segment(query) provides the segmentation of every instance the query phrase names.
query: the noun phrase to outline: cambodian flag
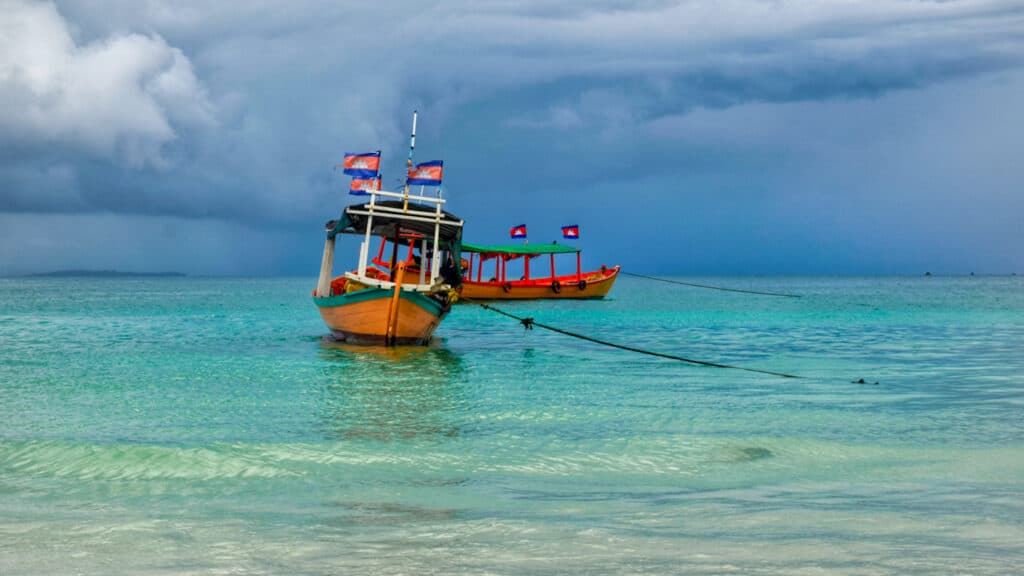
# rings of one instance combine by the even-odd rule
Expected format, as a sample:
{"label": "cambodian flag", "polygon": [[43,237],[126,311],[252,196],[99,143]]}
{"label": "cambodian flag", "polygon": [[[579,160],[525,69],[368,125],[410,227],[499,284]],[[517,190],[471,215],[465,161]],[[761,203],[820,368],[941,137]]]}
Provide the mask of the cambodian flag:
{"label": "cambodian flag", "polygon": [[344,155],[343,172],[348,175],[358,178],[373,178],[377,176],[379,170],[380,158],[380,151],[368,153],[347,153]]}
{"label": "cambodian flag", "polygon": [[423,162],[408,171],[407,185],[419,185],[440,186],[442,181],[443,161],[437,160],[438,161]]}
{"label": "cambodian flag", "polygon": [[527,238],[527,229],[525,224],[521,224],[510,229],[510,234],[511,238]]}
{"label": "cambodian flag", "polygon": [[568,226],[563,226],[562,229],[563,237],[569,239],[579,239],[579,225],[570,225]]}
{"label": "cambodian flag", "polygon": [[381,177],[369,179],[353,178],[353,179],[350,185],[349,194],[356,195],[368,195],[370,190],[381,190]]}

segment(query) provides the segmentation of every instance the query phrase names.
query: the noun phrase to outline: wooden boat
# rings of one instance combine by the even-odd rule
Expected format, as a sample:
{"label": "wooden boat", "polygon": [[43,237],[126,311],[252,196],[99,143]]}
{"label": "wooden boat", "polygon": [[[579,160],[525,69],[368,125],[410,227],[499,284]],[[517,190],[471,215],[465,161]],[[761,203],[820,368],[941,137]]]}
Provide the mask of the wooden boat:
{"label": "wooden boat", "polygon": [[[486,300],[535,299],[579,299],[602,298],[610,291],[618,275],[620,266],[609,267],[603,266],[598,270],[587,272],[581,271],[580,249],[569,246],[553,243],[547,244],[513,245],[484,245],[462,244],[461,251],[470,257],[464,262],[465,272],[460,293],[464,298]],[[555,258],[557,254],[576,254],[576,273],[556,275]],[[531,276],[530,261],[542,255],[549,255],[549,273],[545,276]],[[507,263],[523,258],[523,275],[518,279],[513,279],[508,276]],[[485,272],[485,263],[489,260],[494,260],[494,270]]]}
{"label": "wooden boat", "polygon": [[[327,236],[317,288],[313,294],[314,302],[335,340],[353,344],[400,345],[426,345],[449,309],[461,280],[460,267],[452,264],[460,261],[460,249],[463,220],[441,209],[444,199],[369,189],[370,202],[347,206],[339,220],[327,222]],[[335,239],[338,234],[362,235],[358,268],[332,279]],[[382,245],[381,254],[386,244],[392,246],[392,259],[386,263],[379,258],[369,261],[369,245],[373,237],[380,237]],[[398,249],[404,245],[408,247],[408,258],[402,262],[397,259]],[[377,197],[395,199],[378,201]]]}

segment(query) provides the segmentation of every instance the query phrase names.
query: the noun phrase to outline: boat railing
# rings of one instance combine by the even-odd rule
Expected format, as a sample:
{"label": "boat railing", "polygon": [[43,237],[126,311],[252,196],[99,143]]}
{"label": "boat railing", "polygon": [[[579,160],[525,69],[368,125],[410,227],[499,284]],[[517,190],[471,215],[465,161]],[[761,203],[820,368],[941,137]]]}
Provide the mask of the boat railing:
{"label": "boat railing", "polygon": [[[436,197],[408,194],[408,189],[402,193],[379,190],[369,190],[370,200],[365,209],[349,209],[349,213],[367,216],[365,238],[360,247],[359,257],[358,276],[365,279],[369,256],[369,249],[373,218],[377,214],[400,220],[433,224],[432,253],[437,254],[439,246],[441,221],[445,218],[440,206],[446,202],[441,196],[441,191],[438,187]],[[434,259],[428,278],[423,271],[421,271],[418,285],[433,287],[440,276],[440,259]],[[375,204],[378,196],[404,200],[403,208],[393,207]],[[433,213],[409,207],[409,201],[420,203],[435,204]],[[445,225],[462,227],[463,220],[445,221]],[[426,253],[428,248],[426,237],[422,241],[422,253]]]}
{"label": "boat railing", "polygon": [[408,195],[408,196],[401,192],[396,192],[380,190],[368,190],[368,192],[373,195],[378,195],[403,200],[407,200],[421,203],[444,204],[448,201],[447,200],[439,197],[432,197],[421,195]]}
{"label": "boat railing", "polygon": [[[393,289],[397,283],[391,281],[377,278],[373,278],[353,272],[345,272],[344,277],[349,280],[366,286],[382,288],[383,289]],[[413,291],[417,292],[430,293],[436,291],[441,284],[411,283],[402,282],[402,291]]]}

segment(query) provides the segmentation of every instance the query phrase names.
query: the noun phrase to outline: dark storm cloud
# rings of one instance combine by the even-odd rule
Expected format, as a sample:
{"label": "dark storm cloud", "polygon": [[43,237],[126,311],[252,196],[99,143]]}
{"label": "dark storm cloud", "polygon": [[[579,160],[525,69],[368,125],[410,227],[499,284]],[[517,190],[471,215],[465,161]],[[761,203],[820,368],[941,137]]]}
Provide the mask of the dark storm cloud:
{"label": "dark storm cloud", "polygon": [[[749,137],[719,139],[735,127],[717,126],[711,139],[666,133],[669,126],[695,127],[681,120],[706,110],[736,111],[715,121],[741,123],[751,105],[885,100],[891,93],[923,91],[949,82],[972,81],[1019,68],[1024,60],[1024,6],[1019,2],[945,2],[893,1],[801,2],[737,0],[714,2],[499,2],[389,3],[356,9],[333,2],[141,2],[122,0],[39,2],[0,0],[0,196],[0,213],[116,214],[230,221],[258,225],[290,225],[316,221],[338,206],[346,182],[333,169],[343,151],[383,148],[385,177],[400,175],[411,109],[422,110],[419,159],[446,158],[450,190],[487,189],[488,201],[547,199],[549,210],[568,210],[603,189],[620,187],[638,174],[658,184],[705,176],[704,184],[731,191],[756,182],[748,202],[769,205],[781,191],[761,184],[766,169],[797,158]],[[485,209],[472,204],[465,215],[486,220]],[[523,155],[532,155],[529,172],[517,169]],[[780,148],[792,137],[783,129],[775,134]]]}
{"label": "dark storm cloud", "polygon": [[[701,107],[726,107],[753,101],[779,102],[875,96],[959,76],[969,76],[1020,64],[1021,7],[1013,3],[850,3],[800,6],[744,0],[718,3],[616,2],[551,5],[547,3],[396,5],[365,11],[343,10],[331,3],[207,3],[67,2],[58,5],[6,1],[6,11],[18,15],[22,33],[9,39],[2,86],[8,103],[3,139],[76,147],[55,160],[50,153],[24,159],[19,169],[1,171],[0,211],[115,211],[186,216],[307,217],[299,208],[331,193],[330,178],[321,178],[344,140],[357,147],[400,137],[404,130],[391,119],[416,103],[446,111],[510,88],[538,87],[514,113],[544,129],[628,126]],[[37,194],[24,183],[39,178],[61,187],[53,174],[76,181],[73,202],[52,191]],[[592,97],[603,88],[617,93],[614,99]],[[387,117],[384,131],[370,127]],[[301,201],[281,204],[280,195]],[[559,92],[577,95],[560,102]]]}

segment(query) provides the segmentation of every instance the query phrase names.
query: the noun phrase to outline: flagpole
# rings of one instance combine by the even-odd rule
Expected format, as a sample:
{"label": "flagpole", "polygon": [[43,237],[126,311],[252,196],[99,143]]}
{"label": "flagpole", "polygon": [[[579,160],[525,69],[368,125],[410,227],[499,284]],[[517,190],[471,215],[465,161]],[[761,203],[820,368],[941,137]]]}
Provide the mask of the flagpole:
{"label": "flagpole", "polygon": [[417,117],[417,111],[414,109],[409,151],[407,159],[407,176],[404,189],[403,212],[407,212],[408,208],[409,193],[408,172],[412,167],[412,163],[415,144]]}

